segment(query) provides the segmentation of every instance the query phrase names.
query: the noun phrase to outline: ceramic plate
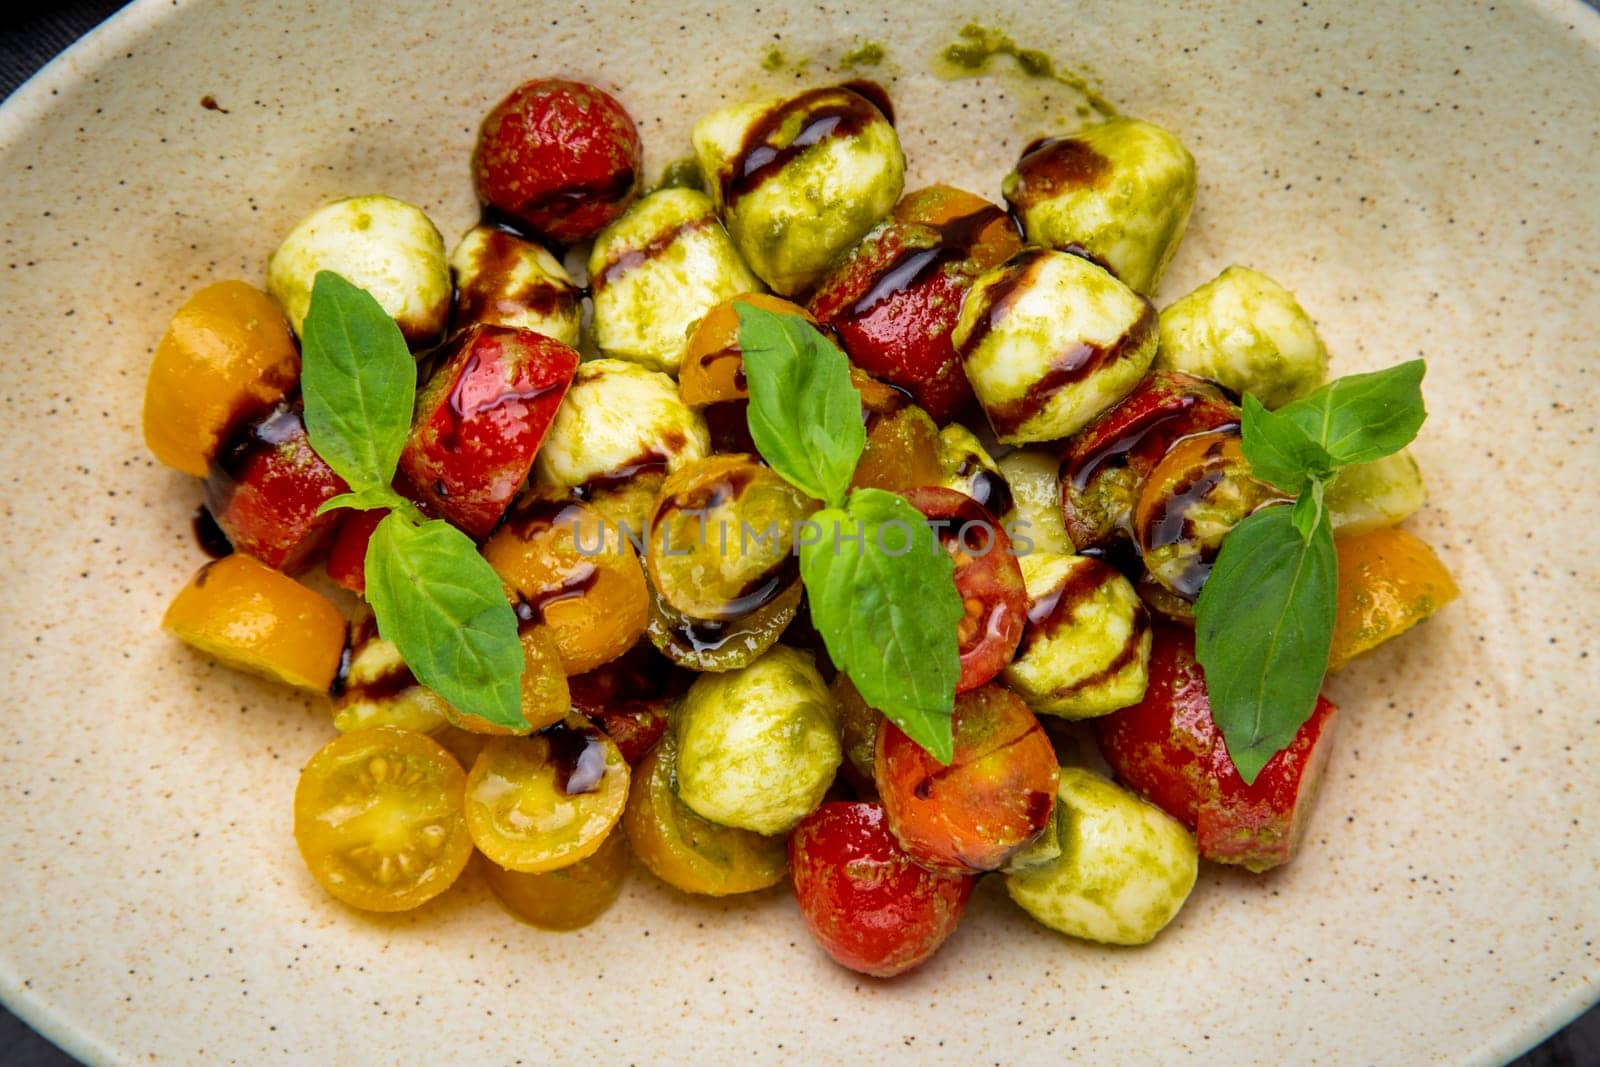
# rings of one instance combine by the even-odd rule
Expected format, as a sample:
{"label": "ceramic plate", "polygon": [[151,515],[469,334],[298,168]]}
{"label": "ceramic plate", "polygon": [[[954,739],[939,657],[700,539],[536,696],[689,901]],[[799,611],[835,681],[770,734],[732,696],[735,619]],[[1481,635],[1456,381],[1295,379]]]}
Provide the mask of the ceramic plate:
{"label": "ceramic plate", "polygon": [[931,963],[901,981],[874,983],[833,967],[811,943],[785,890],[728,902],[685,900],[636,871],[615,910],[586,931],[556,936],[516,924],[471,880],[419,912],[387,920],[348,912],[317,889],[294,851],[289,803],[299,767],[331,734],[326,707],[220,669],[159,632],[161,610],[201,560],[187,524],[199,487],[149,458],[138,431],[144,370],[166,319],[190,291],[215,279],[263,280],[265,257],[293,221],[328,198],[380,190],[424,206],[452,241],[475,217],[467,164],[478,118],[515,83],[541,73],[583,77],[614,91],[640,121],[650,173],[686,152],[689,124],[710,107],[760,91],[837,80],[842,54],[868,40],[887,49],[873,76],[892,91],[914,184],[945,180],[992,195],[1026,141],[1076,125],[1072,96],[1010,74],[942,81],[929,62],[974,14],[966,4],[921,0],[913,15],[867,4],[284,3],[142,0],[52,65],[0,111],[5,221],[0,271],[4,611],[0,613],[7,707],[0,753],[0,995],[51,1038],[88,1061],[335,1062],[784,1061],[885,1058],[949,1061],[1495,1062],[1579,1012],[1600,990],[1600,615],[1596,339],[1600,334],[1600,17],[1575,3],[1381,4],[992,5],[979,19],[1096,77],[1122,109],[1177,130],[1200,161],[1199,203],[1159,303],[1241,261],[1286,282],[1318,320],[1340,374],[1427,356],[1430,420],[1416,448],[1433,495],[1409,526],[1440,549],[1464,592],[1440,617],[1329,682],[1345,717],[1309,839],[1292,867],[1262,878],[1208,866],[1179,920],[1151,947],[1123,951],[1067,941],[1035,925],[988,885],[957,935]]}

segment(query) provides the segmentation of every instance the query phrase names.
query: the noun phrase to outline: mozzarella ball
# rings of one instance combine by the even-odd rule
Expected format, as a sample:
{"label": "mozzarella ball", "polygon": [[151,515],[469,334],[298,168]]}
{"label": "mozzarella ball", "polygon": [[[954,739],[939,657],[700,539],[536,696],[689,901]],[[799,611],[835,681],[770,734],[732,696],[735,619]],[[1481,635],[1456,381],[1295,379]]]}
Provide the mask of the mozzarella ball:
{"label": "mozzarella ball", "polygon": [[692,139],[697,159],[734,242],[751,269],[777,293],[788,296],[810,289],[839,256],[851,248],[893,208],[903,189],[905,161],[895,128],[870,101],[847,88],[817,88],[789,98],[731,107],[706,116],[693,128]]}
{"label": "mozzarella ball", "polygon": [[1006,889],[1013,900],[1039,922],[1067,935],[1109,944],[1132,945],[1148,943],[1177,915],[1198,878],[1198,852],[1194,838],[1177,820],[1128,791],[1082,768],[1062,767],[1058,787],[1055,826],[1061,852],[1054,860],[1006,874]]}
{"label": "mozzarella ball", "polygon": [[965,300],[952,338],[975,392],[1000,442],[1012,444],[1053,441],[1070,436],[1124,397],[1144,375],[1156,355],[1157,317],[1149,301],[1085,258],[1064,252],[1028,250],[977,278]]}
{"label": "mozzarella ball", "polygon": [[837,708],[810,655],[778,645],[742,670],[698,676],[674,715],[673,728],[677,746],[677,776],[681,800],[698,813],[714,822],[772,836],[789,830],[820,803],[842,760]]}
{"label": "mozzarella ball", "polygon": [[761,283],[745,266],[706,195],[691,189],[662,189],[635,202],[624,215],[601,232],[589,255],[588,268],[593,296],[593,323],[596,345],[606,354],[674,374],[681,364],[692,329],[711,308],[735,295],[760,290]]}
{"label": "mozzarella ball", "polygon": [[371,613],[363,610],[351,624],[347,664],[338,693],[333,699],[334,727],[343,733],[382,726],[390,726],[425,733],[440,732],[447,724],[451,710],[443,698],[417,681],[395,645],[380,636]]}
{"label": "mozzarella ball", "polygon": [[449,314],[452,287],[443,238],[421,209],[390,197],[372,194],[333,201],[299,221],[268,260],[267,289],[278,301],[298,335],[309,307],[316,273],[330,270],[368,292],[395,321],[413,351],[428,347],[442,337]]}
{"label": "mozzarella ball", "polygon": [[1196,172],[1194,159],[1174,135],[1159,127],[1135,119],[1117,118],[1084,129],[1069,137],[1048,139],[1030,147],[1003,184],[1003,193],[1022,223],[1029,243],[1059,249],[1081,247],[1130,287],[1143,294],[1152,293],[1182,237],[1195,198]]}
{"label": "mozzarella ball", "polygon": [[449,261],[456,293],[452,328],[457,331],[475,323],[522,328],[545,335],[576,349],[579,343],[581,319],[581,291],[559,261],[544,247],[498,228],[478,225],[467,232],[451,254]]}
{"label": "mozzarella ball", "polygon": [[1004,475],[977,436],[959,423],[950,423],[939,432],[940,463],[943,476],[940,484],[969,496],[978,501],[996,518],[1006,522],[1014,512],[1012,491]]}
{"label": "mozzarella ball", "polygon": [[1159,346],[1155,364],[1158,368],[1178,370],[1215,381],[1238,394],[1253,393],[1269,410],[1309,394],[1324,382],[1329,356],[1314,324],[1289,291],[1262,273],[1234,265],[1161,311],[1159,323]]}
{"label": "mozzarella ball", "polygon": [[1019,557],[1028,597],[1028,621],[1014,659],[1005,669],[1002,679],[1036,712],[1071,719],[1094,718],[1137,703],[1144,697],[1152,638],[1147,611],[1129,580],[1105,562],[1089,557],[1038,552]]}

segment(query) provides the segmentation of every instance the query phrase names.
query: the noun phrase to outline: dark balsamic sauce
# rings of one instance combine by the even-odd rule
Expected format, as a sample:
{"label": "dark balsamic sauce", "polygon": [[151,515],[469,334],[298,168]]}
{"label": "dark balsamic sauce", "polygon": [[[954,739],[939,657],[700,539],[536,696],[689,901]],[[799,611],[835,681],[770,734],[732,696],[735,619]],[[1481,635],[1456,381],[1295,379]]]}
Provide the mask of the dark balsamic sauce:
{"label": "dark balsamic sauce", "polygon": [[593,589],[599,579],[599,568],[595,565],[585,561],[557,584],[531,593],[519,593],[514,608],[520,629],[525,629],[543,622],[545,613],[551,605],[567,600],[582,597]]}
{"label": "dark balsamic sauce", "polygon": [[[842,92],[835,88],[821,88],[802,93],[771,108],[750,127],[729,171],[721,178],[722,203],[731,208],[745,195],[757,189],[805,151],[834,137],[853,137],[879,116],[879,110],[872,100],[853,90]],[[777,140],[791,120],[797,117],[801,120],[799,128],[788,143],[780,145]]]}
{"label": "dark balsamic sauce", "polygon": [[892,126],[896,119],[894,107],[886,89],[878,83],[870,80],[859,79],[845,82],[839,85],[838,88],[847,90],[860,96],[871,102]]}
{"label": "dark balsamic sauce", "polygon": [[193,514],[191,525],[197,542],[204,553],[213,559],[221,559],[231,555],[234,550],[212,513],[202,504]]}
{"label": "dark balsamic sauce", "polygon": [[569,796],[596,792],[606,772],[605,744],[599,731],[592,728],[581,728],[558,722],[535,735],[545,739],[548,746],[548,757],[554,769],[556,787]]}
{"label": "dark balsamic sauce", "polygon": [[639,267],[658,257],[680,238],[715,225],[717,219],[712,215],[701,215],[684,221],[656,235],[642,247],[623,251],[614,259],[607,263],[590,278],[590,289],[596,292],[615,281],[626,273]]}

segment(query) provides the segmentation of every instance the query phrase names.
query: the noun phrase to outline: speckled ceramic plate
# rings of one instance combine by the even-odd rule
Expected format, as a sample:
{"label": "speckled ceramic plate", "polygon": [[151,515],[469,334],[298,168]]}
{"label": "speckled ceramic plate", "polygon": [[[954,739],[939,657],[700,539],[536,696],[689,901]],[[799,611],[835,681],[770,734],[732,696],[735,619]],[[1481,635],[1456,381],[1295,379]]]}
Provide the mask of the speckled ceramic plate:
{"label": "speckled ceramic plate", "polygon": [[941,955],[902,981],[873,983],[832,967],[811,944],[785,891],[725,902],[685,900],[637,873],[614,911],[582,933],[549,935],[512,922],[472,879],[419,912],[386,920],[345,911],[317,889],[295,854],[289,804],[298,768],[331,733],[325,708],[216,667],[159,632],[160,611],[201,560],[187,525],[199,488],[149,459],[137,428],[146,361],[167,317],[191,289],[215,279],[262,279],[266,255],[294,219],[333,196],[380,190],[423,205],[452,239],[475,215],[466,165],[478,117],[513,84],[538,73],[580,76],[611,88],[639,118],[652,171],[683,152],[694,116],[759,89],[833,80],[846,50],[878,41],[915,183],[946,179],[991,194],[1026,140],[1074,124],[1072,95],[1010,76],[941,81],[929,64],[974,10],[934,0],[892,14],[867,4],[343,3],[141,0],[45,71],[0,112],[4,350],[0,374],[5,725],[0,744],[0,995],[50,1037],[89,1061],[380,1063],[901,1059],[934,1062],[1488,1062],[1505,1058],[1578,1012],[1600,989],[1600,656],[1591,656],[1600,617],[1596,339],[1600,334],[1600,17],[1574,3],[1443,4],[1431,14],[1388,3],[994,5],[981,18],[1099,78],[1110,98],[1179,132],[1200,161],[1199,206],[1160,297],[1166,301],[1237,260],[1293,286],[1318,319],[1341,374],[1426,355],[1431,418],[1417,447],[1433,500],[1409,525],[1441,549],[1464,592],[1439,618],[1329,683],[1346,715],[1309,840],[1291,868],[1260,879],[1208,866],[1181,918],[1150,948],[1122,951],[1069,942],[1035,925],[989,887]]}

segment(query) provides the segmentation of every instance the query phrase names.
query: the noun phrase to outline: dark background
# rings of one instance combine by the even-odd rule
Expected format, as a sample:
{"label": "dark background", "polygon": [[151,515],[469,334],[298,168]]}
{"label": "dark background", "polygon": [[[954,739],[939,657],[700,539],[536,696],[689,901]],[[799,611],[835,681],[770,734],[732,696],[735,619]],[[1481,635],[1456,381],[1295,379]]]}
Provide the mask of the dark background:
{"label": "dark background", "polygon": [[[7,4],[5,13],[0,15],[0,100],[8,95],[49,60],[119,8],[122,2],[73,0],[65,3]],[[1514,1061],[1512,1067],[1600,1067],[1600,1006],[1596,1006],[1543,1044]],[[73,1067],[77,1063],[0,1007],[0,1067]],[[1594,7],[1598,0],[1585,0]]]}

